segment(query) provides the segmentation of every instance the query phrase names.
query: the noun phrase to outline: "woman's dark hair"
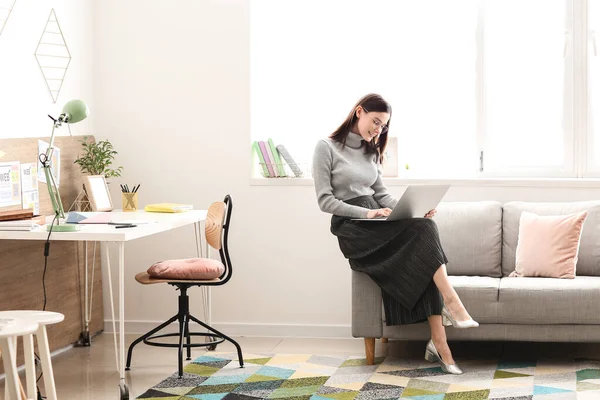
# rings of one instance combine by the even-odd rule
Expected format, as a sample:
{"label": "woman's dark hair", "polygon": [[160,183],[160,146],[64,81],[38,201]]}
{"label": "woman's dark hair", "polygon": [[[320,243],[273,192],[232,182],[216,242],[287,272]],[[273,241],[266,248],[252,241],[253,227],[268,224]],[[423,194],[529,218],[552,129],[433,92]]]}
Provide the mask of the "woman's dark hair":
{"label": "woman's dark hair", "polygon": [[361,98],[352,109],[345,120],[329,137],[345,146],[347,137],[357,120],[356,111],[359,106],[370,112],[384,112],[390,114],[390,118],[387,124],[388,130],[382,133],[368,143],[366,141],[366,152],[376,152],[378,156],[377,158],[379,163],[383,163],[384,159],[383,155],[387,145],[389,128],[392,114],[392,109],[390,104],[377,94],[368,94]]}

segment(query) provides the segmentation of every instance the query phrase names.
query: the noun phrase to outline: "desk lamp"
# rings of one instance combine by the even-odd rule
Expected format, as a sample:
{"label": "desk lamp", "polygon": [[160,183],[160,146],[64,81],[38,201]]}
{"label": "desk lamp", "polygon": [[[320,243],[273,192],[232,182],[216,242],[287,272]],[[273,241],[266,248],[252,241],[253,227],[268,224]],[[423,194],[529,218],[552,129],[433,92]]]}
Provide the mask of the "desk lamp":
{"label": "desk lamp", "polygon": [[63,207],[59,192],[52,173],[50,165],[52,159],[54,148],[54,137],[55,129],[60,127],[63,123],[67,124],[71,124],[79,122],[85,119],[89,114],[89,110],[86,104],[81,100],[71,100],[65,104],[59,117],[56,119],[48,115],[53,121],[53,127],[49,145],[45,154],[40,154],[39,159],[44,171],[45,176],[50,198],[55,216],[58,224],[54,226],[51,224],[47,226],[47,231],[70,232],[80,230],[77,224],[61,224],[61,218],[63,221],[65,217]]}

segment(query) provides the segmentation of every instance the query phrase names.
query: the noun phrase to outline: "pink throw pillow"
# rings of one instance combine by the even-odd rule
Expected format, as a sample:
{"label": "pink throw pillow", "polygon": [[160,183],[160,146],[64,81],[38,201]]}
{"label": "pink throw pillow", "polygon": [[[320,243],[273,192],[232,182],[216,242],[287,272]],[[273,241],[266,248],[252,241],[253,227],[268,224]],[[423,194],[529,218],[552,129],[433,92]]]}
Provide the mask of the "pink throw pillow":
{"label": "pink throw pillow", "polygon": [[555,216],[540,216],[526,211],[521,214],[517,247],[516,252],[516,267],[509,277],[544,277],[573,279],[576,275],[576,267],[582,228],[587,215],[587,211],[574,214]]}
{"label": "pink throw pillow", "polygon": [[217,278],[221,276],[225,269],[224,265],[219,261],[205,258],[192,258],[188,259],[178,259],[161,261],[154,264],[146,271],[150,276],[155,278],[168,279],[183,280],[187,279],[192,280],[208,280]]}

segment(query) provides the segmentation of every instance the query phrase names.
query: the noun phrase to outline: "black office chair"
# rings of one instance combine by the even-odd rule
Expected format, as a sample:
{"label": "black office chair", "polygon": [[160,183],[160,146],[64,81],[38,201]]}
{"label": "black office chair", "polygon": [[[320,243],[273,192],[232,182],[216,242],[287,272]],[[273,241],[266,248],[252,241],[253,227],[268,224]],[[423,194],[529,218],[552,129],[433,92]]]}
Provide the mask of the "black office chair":
{"label": "black office chair", "polygon": [[[153,346],[166,347],[178,347],[178,374],[181,379],[183,375],[183,348],[187,348],[187,360],[191,360],[191,347],[206,347],[210,350],[215,350],[216,346],[226,340],[232,343],[237,349],[239,364],[243,368],[243,358],[241,348],[237,342],[198,319],[189,313],[189,299],[186,291],[193,286],[220,286],[228,282],[232,274],[232,267],[228,249],[228,233],[233,205],[231,198],[228,194],[222,202],[215,202],[209,207],[206,220],[205,234],[208,244],[213,248],[219,250],[221,261],[225,267],[223,274],[218,278],[210,280],[179,280],[154,278],[143,272],[136,275],[135,279],[142,284],[167,283],[175,287],[180,291],[178,313],[162,324],[137,339],[129,346],[126,366],[126,370],[130,370],[132,352],[135,345],[142,341],[146,344]],[[179,333],[155,334],[175,321],[179,321]],[[189,326],[190,319],[211,332],[189,332]],[[159,342],[153,340],[164,337],[179,337],[179,344]],[[213,341],[202,343],[191,343],[191,336],[209,337]]]}

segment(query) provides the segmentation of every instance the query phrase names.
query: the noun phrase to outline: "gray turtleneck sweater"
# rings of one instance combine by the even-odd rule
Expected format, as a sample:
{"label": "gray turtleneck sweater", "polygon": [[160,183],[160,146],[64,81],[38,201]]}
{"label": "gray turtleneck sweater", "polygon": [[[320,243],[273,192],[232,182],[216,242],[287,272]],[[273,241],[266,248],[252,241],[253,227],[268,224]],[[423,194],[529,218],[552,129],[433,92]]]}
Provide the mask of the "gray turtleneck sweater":
{"label": "gray turtleneck sweater", "polygon": [[343,200],[348,200],[359,196],[370,195],[383,207],[393,208],[399,200],[389,194],[382,180],[381,170],[376,162],[376,155],[372,153],[365,154],[365,147],[361,136],[350,132],[347,137],[345,147],[329,138],[320,140],[317,144],[314,152],[312,170],[317,198],[320,209],[325,212],[340,216],[355,218],[366,218],[369,209],[344,203]]}

